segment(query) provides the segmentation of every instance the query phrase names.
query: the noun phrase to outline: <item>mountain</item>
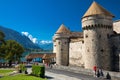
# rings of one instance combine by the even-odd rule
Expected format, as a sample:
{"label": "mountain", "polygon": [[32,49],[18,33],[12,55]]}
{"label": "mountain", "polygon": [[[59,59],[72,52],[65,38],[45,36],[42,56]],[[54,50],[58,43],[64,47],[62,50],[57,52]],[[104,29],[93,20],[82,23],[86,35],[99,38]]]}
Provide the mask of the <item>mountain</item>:
{"label": "mountain", "polygon": [[40,47],[32,42],[29,38],[24,35],[23,35],[20,33],[14,30],[0,26],[0,31],[2,31],[5,35],[5,40],[14,40],[21,44],[23,47],[27,48],[40,49]]}
{"label": "mountain", "polygon": [[36,44],[38,45],[44,50],[53,50],[53,43],[47,43],[45,44],[39,43]]}

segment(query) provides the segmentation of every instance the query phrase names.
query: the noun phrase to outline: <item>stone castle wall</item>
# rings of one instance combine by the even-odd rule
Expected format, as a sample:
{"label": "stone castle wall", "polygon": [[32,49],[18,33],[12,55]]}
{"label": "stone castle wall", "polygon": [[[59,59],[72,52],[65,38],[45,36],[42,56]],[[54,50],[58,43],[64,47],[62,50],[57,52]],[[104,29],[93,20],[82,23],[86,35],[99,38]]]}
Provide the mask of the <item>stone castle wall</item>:
{"label": "stone castle wall", "polygon": [[111,43],[112,47],[111,45],[113,52],[113,66],[114,64],[113,69],[116,71],[120,71],[120,34],[115,34],[117,35],[112,35],[111,39]]}
{"label": "stone castle wall", "polygon": [[119,71],[120,71],[120,20],[116,20],[118,21],[114,21],[113,26],[113,30],[118,34],[114,34],[111,38],[111,43],[113,51],[113,55],[114,53],[113,58],[114,58],[113,61],[113,65],[115,65],[114,68],[114,70]]}
{"label": "stone castle wall", "polygon": [[114,28],[113,26],[113,29],[114,31],[118,33],[120,33],[120,20],[116,21],[113,23]]}
{"label": "stone castle wall", "polygon": [[110,70],[111,70],[111,58],[110,51],[111,53],[110,49],[111,51],[109,44],[109,35],[113,34],[112,33],[112,17],[110,17],[102,15],[96,15],[98,16],[94,16],[83,18],[82,21],[82,26],[84,34],[84,41],[85,49],[84,58],[85,64],[85,68],[92,69],[94,65],[95,65],[103,69]]}
{"label": "stone castle wall", "polygon": [[84,66],[83,55],[83,41],[78,41],[80,42],[71,42],[69,45],[69,65],[74,65],[83,67]]}
{"label": "stone castle wall", "polygon": [[54,43],[54,51],[56,54],[56,62],[58,65],[62,65],[67,66],[69,63],[69,41],[68,37],[70,37],[64,34],[55,34],[54,39],[53,37]]}

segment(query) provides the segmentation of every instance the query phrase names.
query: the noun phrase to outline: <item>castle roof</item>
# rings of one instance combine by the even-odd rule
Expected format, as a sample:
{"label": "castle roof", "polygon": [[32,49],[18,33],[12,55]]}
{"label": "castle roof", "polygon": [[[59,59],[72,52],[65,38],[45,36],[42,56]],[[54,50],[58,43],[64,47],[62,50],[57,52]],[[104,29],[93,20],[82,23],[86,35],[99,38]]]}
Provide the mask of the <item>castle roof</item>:
{"label": "castle roof", "polygon": [[88,16],[101,14],[110,16],[114,17],[114,15],[113,15],[105,9],[100,5],[94,1],[87,11],[86,12],[83,17],[87,17]]}
{"label": "castle roof", "polygon": [[62,24],[59,29],[58,29],[56,33],[70,33],[70,31],[67,27],[66,28],[64,24]]}
{"label": "castle roof", "polygon": [[79,38],[83,38],[83,32],[71,32],[71,38],[76,38],[74,37]]}

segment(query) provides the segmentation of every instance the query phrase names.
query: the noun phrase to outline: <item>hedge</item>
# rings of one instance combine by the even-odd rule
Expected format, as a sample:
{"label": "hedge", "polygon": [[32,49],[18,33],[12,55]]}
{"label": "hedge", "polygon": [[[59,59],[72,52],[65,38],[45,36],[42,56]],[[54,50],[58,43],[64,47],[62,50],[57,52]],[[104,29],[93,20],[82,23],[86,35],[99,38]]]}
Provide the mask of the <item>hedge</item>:
{"label": "hedge", "polygon": [[24,64],[20,64],[19,66],[20,68],[21,73],[22,72],[27,70],[27,69]]}
{"label": "hedge", "polygon": [[45,67],[44,66],[36,65],[32,65],[32,74],[35,76],[44,78],[45,76]]}

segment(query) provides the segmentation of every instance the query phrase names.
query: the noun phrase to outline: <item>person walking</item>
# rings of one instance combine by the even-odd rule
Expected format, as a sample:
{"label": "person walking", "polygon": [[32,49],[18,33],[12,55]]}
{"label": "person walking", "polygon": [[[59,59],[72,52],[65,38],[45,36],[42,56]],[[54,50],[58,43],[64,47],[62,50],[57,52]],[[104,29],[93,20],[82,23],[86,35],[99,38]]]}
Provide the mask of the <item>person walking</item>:
{"label": "person walking", "polygon": [[100,77],[99,67],[98,69],[97,67],[96,76],[96,77]]}
{"label": "person walking", "polygon": [[96,77],[97,66],[93,66],[94,76]]}
{"label": "person walking", "polygon": [[104,77],[104,75],[102,69],[100,69],[99,73],[100,71],[100,77]]}

